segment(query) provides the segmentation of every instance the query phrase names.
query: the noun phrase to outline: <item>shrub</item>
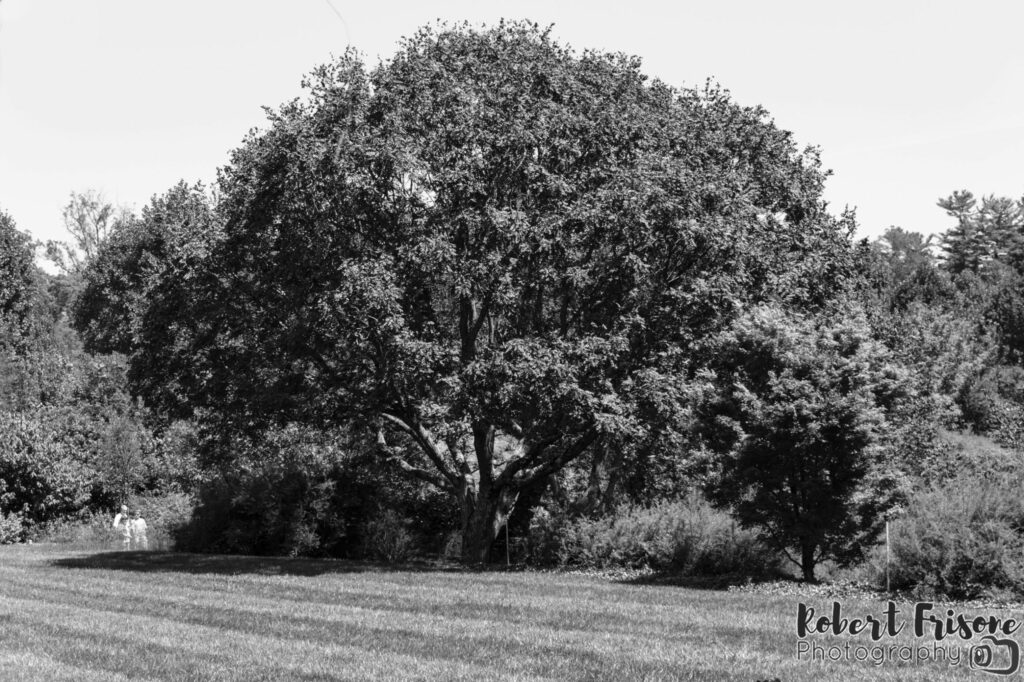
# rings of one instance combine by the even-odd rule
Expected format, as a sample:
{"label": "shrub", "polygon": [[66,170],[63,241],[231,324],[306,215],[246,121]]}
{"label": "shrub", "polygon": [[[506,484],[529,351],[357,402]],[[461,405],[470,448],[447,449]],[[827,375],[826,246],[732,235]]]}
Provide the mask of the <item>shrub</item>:
{"label": "shrub", "polygon": [[648,507],[627,505],[618,508],[610,515],[594,518],[571,519],[559,510],[552,512],[542,508],[533,516],[528,541],[531,561],[538,564],[595,568],[623,567],[632,568],[646,567],[689,575],[711,575],[740,574],[760,576],[779,571],[779,558],[761,543],[753,532],[737,528],[735,523],[726,513],[712,508],[702,497],[694,496],[684,501],[662,502]]}
{"label": "shrub", "polygon": [[406,528],[407,522],[392,510],[385,510],[365,522],[363,530],[364,555],[368,558],[390,562],[402,562],[408,560],[411,556],[414,544],[412,536]]}
{"label": "shrub", "polygon": [[22,516],[18,513],[6,513],[0,510],[0,545],[5,544],[10,544],[22,541],[25,535],[25,530]]}
{"label": "shrub", "polygon": [[463,536],[461,530],[453,530],[446,536],[441,548],[441,556],[444,560],[451,561],[457,561],[461,560],[462,552],[462,546]]}
{"label": "shrub", "polygon": [[191,520],[195,500],[188,494],[171,492],[159,494],[153,493],[133,495],[129,497],[126,503],[132,511],[139,510],[147,525],[148,548],[164,550],[174,547],[176,537]]}
{"label": "shrub", "polygon": [[974,431],[987,434],[1000,445],[1017,450],[1024,448],[1024,368],[1009,366],[994,366],[971,378],[960,390],[957,397],[965,421]]}
{"label": "shrub", "polygon": [[1019,493],[1024,478],[1017,476],[964,476],[918,493],[912,497],[906,515],[891,524],[891,562],[890,573],[892,587],[957,599],[966,599],[1010,593],[1024,596],[1024,502]]}
{"label": "shrub", "polygon": [[[338,504],[333,481],[322,479],[323,472],[313,469],[306,471],[296,468],[280,470],[268,466],[255,471],[225,472],[200,487],[198,504],[188,523],[175,535],[177,548],[190,551],[292,556],[330,554],[332,537],[317,533],[317,525],[336,513]],[[343,524],[336,533],[344,538]]]}
{"label": "shrub", "polygon": [[225,459],[234,463],[213,474],[200,486],[196,508],[189,524],[177,534],[178,548],[190,551],[269,555],[359,557],[368,550],[379,551],[379,541],[362,537],[367,531],[380,532],[380,514],[389,509],[399,518],[409,520],[404,526],[412,544],[438,551],[454,517],[452,499],[383,467],[373,451],[353,444],[342,435],[291,426],[274,431],[243,448],[236,443]]}
{"label": "shrub", "polygon": [[77,545],[81,547],[111,549],[121,549],[121,534],[112,528],[113,513],[84,511],[76,515],[52,520],[36,525],[29,534],[33,540]]}
{"label": "shrub", "polygon": [[[112,525],[116,511],[93,511],[85,510],[76,515],[56,519],[36,525],[29,534],[32,540],[71,544],[89,548],[122,549],[122,536]],[[168,550],[174,545],[174,537],[189,520],[192,513],[193,501],[190,496],[180,493],[155,494],[149,493],[130,496],[126,502],[132,511],[139,510],[146,521],[149,549]]]}

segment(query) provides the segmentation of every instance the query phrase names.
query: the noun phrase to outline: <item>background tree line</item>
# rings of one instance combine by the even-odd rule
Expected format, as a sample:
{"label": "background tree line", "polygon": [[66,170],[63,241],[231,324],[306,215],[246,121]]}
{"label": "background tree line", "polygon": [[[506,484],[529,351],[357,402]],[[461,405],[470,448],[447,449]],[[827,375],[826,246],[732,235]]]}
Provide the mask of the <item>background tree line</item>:
{"label": "background tree line", "polygon": [[[221,170],[215,190],[179,182],[135,214],[117,211],[92,194],[74,195],[64,215],[78,245],[48,245],[61,275],[37,271],[29,242],[3,217],[3,317],[7,422],[0,510],[21,535],[46,522],[103,509],[131,493],[186,495],[195,509],[178,534],[179,546],[204,550],[400,558],[412,552],[448,552],[471,564],[489,561],[508,543],[520,559],[538,562],[647,565],[691,572],[768,572],[788,560],[809,580],[820,566],[866,565],[885,519],[900,515],[901,581],[941,590],[1019,589],[1024,575],[1006,558],[1020,528],[1014,509],[954,510],[951,491],[1017,485],[1021,434],[1021,202],[958,192],[940,202],[955,222],[938,242],[892,227],[879,240],[854,242],[855,217],[829,213],[817,149],[799,149],[760,107],[742,107],[716,85],[681,90],[644,76],[635,57],[571,50],[531,23],[505,23],[493,28],[429,26],[406,41],[394,58],[370,69],[352,52],[306,77],[307,96],[270,112],[267,129],[250,133]],[[938,518],[962,522],[953,540],[927,536]],[[990,558],[983,571],[966,561],[980,552]]]}

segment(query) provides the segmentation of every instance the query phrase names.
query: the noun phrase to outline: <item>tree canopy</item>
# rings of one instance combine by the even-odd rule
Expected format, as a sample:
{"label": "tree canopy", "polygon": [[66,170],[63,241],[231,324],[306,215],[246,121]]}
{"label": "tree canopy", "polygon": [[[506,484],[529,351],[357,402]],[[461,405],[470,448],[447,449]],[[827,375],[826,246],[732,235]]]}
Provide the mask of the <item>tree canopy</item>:
{"label": "tree canopy", "polygon": [[819,306],[841,287],[851,270],[849,239],[853,217],[833,218],[820,195],[825,177],[815,149],[802,150],[759,109],[739,106],[720,88],[677,89],[643,75],[637,58],[589,51],[577,54],[531,23],[504,23],[488,29],[442,26],[419,30],[390,60],[369,71],[352,52],[307,77],[308,99],[291,101],[270,114],[269,129],[251,134],[219,175],[218,229],[207,231],[191,261],[153,273],[147,291],[178,290],[186,314],[171,325],[154,297],[133,311],[133,375],[146,398],[169,412],[205,415],[227,430],[290,422],[359,425],[374,434],[380,454],[405,471],[455,495],[463,509],[464,559],[481,561],[523,488],[557,471],[601,442],[639,438],[652,427],[662,390],[686,380],[688,356],[695,342],[724,327],[748,302],[772,299],[796,305]]}
{"label": "tree canopy", "polygon": [[[161,288],[173,287],[179,290],[186,286],[184,271],[213,237],[216,222],[213,216],[213,206],[203,186],[180,182],[162,195],[153,197],[138,216],[124,216],[97,245],[83,276],[82,290],[75,303],[73,317],[87,350],[96,353],[128,353],[147,345],[155,348],[159,343],[142,344],[140,336],[155,333],[161,328],[174,324],[178,309],[187,307],[188,301],[179,297],[171,301],[164,300],[169,293]],[[165,303],[175,313],[157,323],[145,325],[143,317],[156,315]]]}
{"label": "tree canopy", "polygon": [[27,235],[17,230],[14,220],[5,212],[0,209],[0,349],[19,346],[28,332],[33,291],[33,282],[35,270],[31,240]]}

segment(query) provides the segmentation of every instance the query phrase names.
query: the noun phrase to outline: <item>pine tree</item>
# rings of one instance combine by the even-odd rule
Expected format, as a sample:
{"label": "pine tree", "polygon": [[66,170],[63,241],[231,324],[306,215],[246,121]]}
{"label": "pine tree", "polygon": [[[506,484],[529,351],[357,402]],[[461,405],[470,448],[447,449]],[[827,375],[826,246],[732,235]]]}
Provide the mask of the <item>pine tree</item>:
{"label": "pine tree", "polygon": [[946,232],[942,241],[942,248],[946,252],[945,267],[954,274],[967,270],[980,274],[990,268],[990,263],[999,262],[1012,266],[1019,271],[1024,271],[1024,199],[1016,201],[1012,199],[991,195],[981,198],[980,206],[971,192],[961,190],[938,202],[939,206],[957,220],[957,225]]}
{"label": "pine tree", "polygon": [[938,205],[957,220],[957,225],[946,232],[942,241],[942,247],[946,254],[945,264],[948,270],[954,274],[967,270],[977,273],[993,250],[993,245],[987,236],[980,230],[976,217],[977,202],[972,193],[966,190],[954,191],[951,196],[939,200]]}

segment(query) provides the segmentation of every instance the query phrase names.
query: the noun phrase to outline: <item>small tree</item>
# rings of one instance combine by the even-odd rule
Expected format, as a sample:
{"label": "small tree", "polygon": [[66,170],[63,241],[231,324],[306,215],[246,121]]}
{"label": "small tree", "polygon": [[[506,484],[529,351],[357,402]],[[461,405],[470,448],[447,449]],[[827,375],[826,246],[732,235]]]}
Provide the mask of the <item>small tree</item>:
{"label": "small tree", "polygon": [[74,239],[72,244],[51,240],[46,243],[46,256],[66,274],[76,273],[95,258],[100,248],[114,229],[117,222],[128,218],[128,212],[124,209],[118,209],[100,193],[94,190],[88,190],[81,193],[72,192],[69,200],[63,209],[62,216],[66,231]]}
{"label": "small tree", "polygon": [[877,537],[884,511],[898,493],[897,478],[884,468],[880,436],[885,420],[884,406],[892,401],[900,381],[894,366],[887,364],[885,348],[870,340],[867,325],[857,318],[827,323],[769,308],[757,308],[712,342],[713,389],[701,410],[708,444],[723,454],[720,474],[710,488],[716,502],[731,508],[743,526],[761,528],[765,540],[785,553],[802,571],[805,580],[814,581],[816,565],[828,557],[844,565],[861,557],[865,548]]}
{"label": "small tree", "polygon": [[97,466],[106,488],[116,492],[119,501],[123,503],[131,493],[143,483],[148,469],[147,463],[143,458],[143,453],[138,427],[128,419],[123,417],[115,417],[110,423],[104,435],[98,457]]}

